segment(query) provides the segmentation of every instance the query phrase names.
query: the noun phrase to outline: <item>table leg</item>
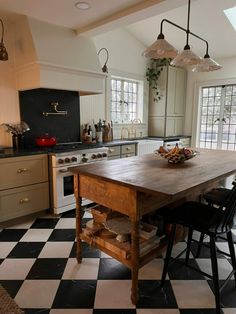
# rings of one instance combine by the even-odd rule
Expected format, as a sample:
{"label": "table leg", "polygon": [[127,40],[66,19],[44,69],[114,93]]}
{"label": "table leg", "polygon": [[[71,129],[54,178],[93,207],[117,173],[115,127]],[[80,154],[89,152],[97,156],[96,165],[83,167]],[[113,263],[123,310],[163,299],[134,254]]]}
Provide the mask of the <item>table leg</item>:
{"label": "table leg", "polygon": [[82,199],[83,198],[80,197],[76,198],[76,237],[77,241],[76,256],[78,263],[81,263],[82,261],[82,247],[81,242],[82,242],[80,238],[80,234],[82,231],[81,225],[82,223],[82,211],[81,209]]}
{"label": "table leg", "polygon": [[131,300],[134,305],[136,305],[138,300],[138,280],[139,260],[139,221],[132,221],[132,225],[131,242],[131,253],[132,265],[131,269],[132,279],[131,296]]}

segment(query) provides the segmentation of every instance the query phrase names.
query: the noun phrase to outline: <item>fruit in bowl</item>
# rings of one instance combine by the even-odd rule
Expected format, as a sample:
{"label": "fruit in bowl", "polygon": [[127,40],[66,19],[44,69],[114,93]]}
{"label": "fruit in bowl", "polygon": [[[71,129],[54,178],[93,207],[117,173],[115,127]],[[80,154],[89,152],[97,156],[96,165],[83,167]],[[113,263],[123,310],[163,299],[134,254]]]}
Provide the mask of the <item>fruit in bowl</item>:
{"label": "fruit in bowl", "polygon": [[174,148],[170,149],[168,149],[162,146],[157,150],[156,149],[155,153],[168,160],[168,163],[176,164],[177,163],[181,163],[196,156],[196,152],[193,149],[184,147],[180,149],[177,143],[176,146]]}

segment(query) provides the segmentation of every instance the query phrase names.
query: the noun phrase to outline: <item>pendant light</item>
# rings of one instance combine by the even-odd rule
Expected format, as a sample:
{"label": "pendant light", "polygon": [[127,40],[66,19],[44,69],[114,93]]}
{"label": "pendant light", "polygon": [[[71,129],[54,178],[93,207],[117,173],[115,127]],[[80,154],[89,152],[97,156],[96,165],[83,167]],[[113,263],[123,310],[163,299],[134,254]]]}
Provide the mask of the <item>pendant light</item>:
{"label": "pendant light", "polygon": [[0,20],[2,31],[0,46],[0,60],[3,61],[7,61],[8,59],[8,54],[3,42],[4,36],[4,27],[2,19],[0,19]]}
{"label": "pendant light", "polygon": [[191,51],[189,44],[189,36],[190,32],[189,28],[190,12],[190,0],[188,0],[188,7],[187,24],[186,35],[187,33],[186,40],[186,44],[183,51],[181,52],[172,60],[170,64],[177,67],[186,67],[194,65],[199,64],[201,61],[200,57],[195,54],[195,53]]}
{"label": "pendant light", "polygon": [[[208,53],[208,43],[206,40],[190,31],[189,27],[190,17],[190,0],[188,0],[187,28],[186,29],[169,20],[165,19],[161,20],[160,33],[155,42],[143,52],[143,56],[155,59],[164,58],[171,58],[173,59],[170,64],[177,67],[181,67],[185,68],[194,66],[193,71],[196,72],[207,72],[217,70],[221,68],[219,64],[212,59],[210,57]],[[186,44],[183,50],[178,53],[176,49],[169,43],[165,39],[163,32],[163,23],[166,22],[180,29],[186,33]],[[197,55],[190,49],[189,40],[189,34],[205,42],[206,44],[206,53],[203,59]]]}

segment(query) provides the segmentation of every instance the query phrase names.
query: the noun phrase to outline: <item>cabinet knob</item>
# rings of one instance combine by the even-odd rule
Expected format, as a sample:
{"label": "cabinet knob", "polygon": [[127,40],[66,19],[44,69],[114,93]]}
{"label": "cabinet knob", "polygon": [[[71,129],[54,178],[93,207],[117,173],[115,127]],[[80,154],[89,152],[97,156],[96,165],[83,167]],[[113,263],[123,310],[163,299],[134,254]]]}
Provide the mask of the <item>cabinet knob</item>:
{"label": "cabinet knob", "polygon": [[30,170],[26,168],[19,168],[17,171],[17,173],[22,173],[27,172]]}
{"label": "cabinet knob", "polygon": [[29,198],[26,197],[19,200],[20,205],[21,204],[28,203],[30,201]]}
{"label": "cabinet knob", "polygon": [[131,150],[131,147],[126,147],[126,150]]}

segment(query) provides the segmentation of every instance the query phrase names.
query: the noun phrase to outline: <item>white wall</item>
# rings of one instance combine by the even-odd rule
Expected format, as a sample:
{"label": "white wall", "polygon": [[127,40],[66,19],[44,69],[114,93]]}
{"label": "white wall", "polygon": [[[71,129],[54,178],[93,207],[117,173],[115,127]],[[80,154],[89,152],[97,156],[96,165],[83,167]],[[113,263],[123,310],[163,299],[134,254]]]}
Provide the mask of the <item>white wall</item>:
{"label": "white wall", "polygon": [[199,88],[202,86],[207,86],[220,84],[236,84],[236,56],[230,58],[220,59],[216,61],[222,65],[222,69],[216,71],[210,72],[200,73],[196,73],[189,71],[188,74],[187,86],[186,105],[185,128],[184,135],[192,135],[192,145],[196,144],[197,121],[199,110]]}
{"label": "white wall", "polygon": [[[118,29],[113,31],[112,31],[93,38],[97,51],[103,47],[107,48],[109,52],[109,59],[107,65],[109,74],[107,78],[106,88],[109,88],[110,84],[110,76],[114,75],[131,78],[139,80],[146,80],[145,77],[147,59],[141,55],[145,48],[141,43],[132,36],[129,32],[124,29]],[[109,119],[109,114],[108,110],[109,104],[109,98],[104,95],[81,97],[81,122],[86,123],[90,115],[104,119]],[[142,125],[138,126],[137,133],[138,134],[142,133],[142,137],[147,135],[148,105],[148,85],[145,83],[144,94],[144,117]],[[114,138],[120,138],[120,133],[122,126],[114,126]],[[102,68],[106,59],[106,54],[103,50],[99,56]]]}

